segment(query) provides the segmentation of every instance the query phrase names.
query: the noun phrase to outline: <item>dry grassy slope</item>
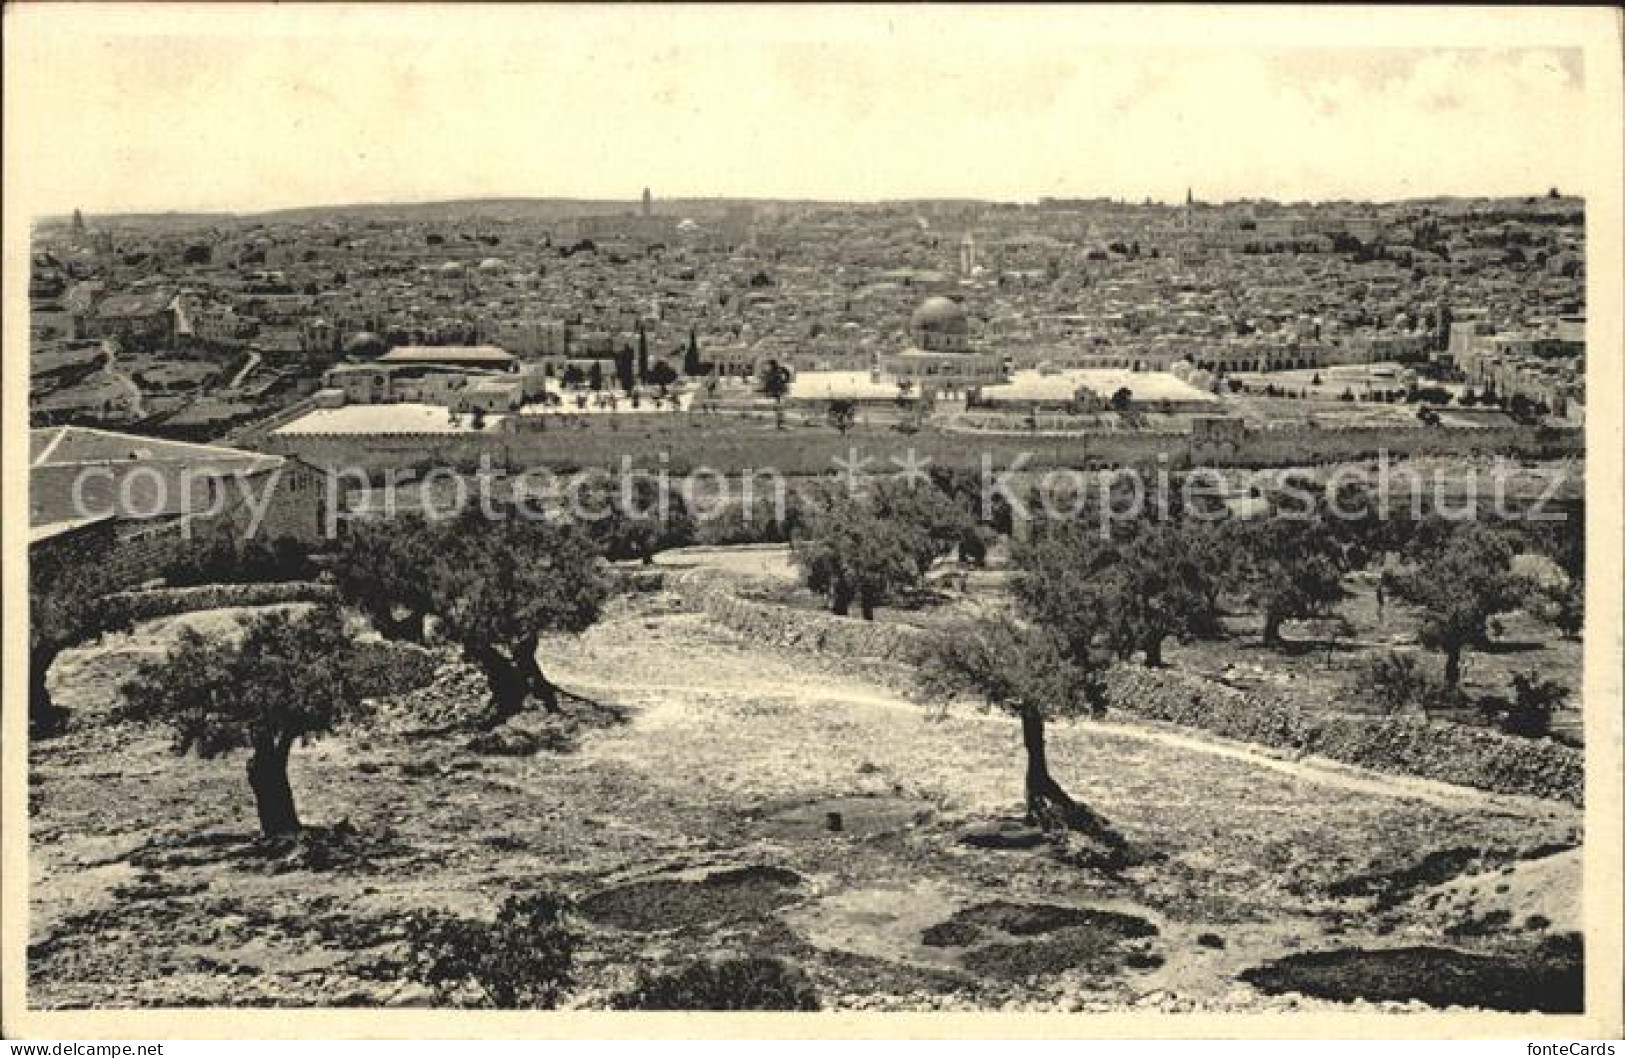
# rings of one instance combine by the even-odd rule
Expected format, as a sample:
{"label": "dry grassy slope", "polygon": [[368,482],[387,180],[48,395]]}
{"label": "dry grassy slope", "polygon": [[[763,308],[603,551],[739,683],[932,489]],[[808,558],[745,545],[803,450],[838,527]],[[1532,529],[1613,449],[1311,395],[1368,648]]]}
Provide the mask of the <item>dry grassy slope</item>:
{"label": "dry grassy slope", "polygon": [[[206,761],[171,757],[160,734],[96,725],[120,663],[93,660],[128,646],[119,637],[63,661],[58,692],[87,722],[34,753],[31,998],[38,1005],[217,1003],[333,1004],[423,1001],[423,993],[400,980],[391,915],[420,906],[488,916],[508,893],[547,883],[581,896],[668,870],[765,863],[800,873],[792,907],[731,922],[673,919],[671,930],[648,935],[590,924],[577,1004],[598,1003],[642,967],[728,951],[777,952],[805,966],[829,1004],[904,1007],[1027,1005],[1090,1009],[1131,1005],[1254,1009],[1296,1002],[1263,997],[1235,981],[1238,971],[1285,952],[1342,944],[1452,943],[1491,951],[1527,934],[1527,916],[1454,941],[1445,932],[1493,902],[1519,901],[1515,888],[1422,906],[1399,891],[1390,910],[1375,910],[1371,895],[1331,896],[1339,880],[1406,871],[1432,853],[1461,849],[1496,863],[1578,838],[1579,814],[1558,807],[1535,813],[1485,797],[1420,801],[1402,784],[1360,786],[1110,724],[1057,726],[1050,751],[1059,778],[1122,827],[1150,859],[1115,876],[1069,864],[1049,850],[992,853],[957,844],[960,827],[1017,810],[1020,793],[1019,737],[1011,721],[965,709],[938,715],[832,662],[767,651],[649,596],[625,603],[583,638],[544,645],[544,664],[569,690],[631,707],[630,723],[589,734],[576,753],[522,759],[475,756],[462,736],[358,731],[297,750],[292,777],[307,823],[353,825],[352,860],[327,869],[255,860],[243,852],[253,824],[240,758]],[[1157,924],[1158,936],[1133,943],[1146,966],[1020,976],[965,973],[960,953],[920,945],[920,928],[989,899],[1116,910]],[[1579,885],[1573,862],[1548,862],[1528,904],[1560,926],[1551,904]],[[855,823],[840,835],[820,829],[824,799],[839,800]]]}

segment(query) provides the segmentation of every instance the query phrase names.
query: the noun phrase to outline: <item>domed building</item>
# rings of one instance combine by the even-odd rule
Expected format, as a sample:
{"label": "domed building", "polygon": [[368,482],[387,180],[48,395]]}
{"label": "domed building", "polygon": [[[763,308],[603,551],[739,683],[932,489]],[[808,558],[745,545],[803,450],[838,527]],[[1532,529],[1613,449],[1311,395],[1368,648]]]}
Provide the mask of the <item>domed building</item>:
{"label": "domed building", "polygon": [[350,357],[371,360],[383,355],[387,351],[388,347],[384,339],[376,333],[363,331],[353,335],[344,343],[343,352]]}
{"label": "domed building", "polygon": [[1002,360],[996,355],[979,351],[972,347],[968,317],[960,302],[944,296],[932,296],[921,303],[910,316],[908,331],[911,344],[900,352],[880,357],[880,372],[898,383],[909,383],[921,397],[944,395],[955,396],[967,394],[982,386],[1004,381]]}
{"label": "domed building", "polygon": [[926,351],[947,352],[963,352],[968,350],[968,320],[964,309],[958,302],[943,296],[933,296],[921,303],[910,317],[909,332],[916,348]]}

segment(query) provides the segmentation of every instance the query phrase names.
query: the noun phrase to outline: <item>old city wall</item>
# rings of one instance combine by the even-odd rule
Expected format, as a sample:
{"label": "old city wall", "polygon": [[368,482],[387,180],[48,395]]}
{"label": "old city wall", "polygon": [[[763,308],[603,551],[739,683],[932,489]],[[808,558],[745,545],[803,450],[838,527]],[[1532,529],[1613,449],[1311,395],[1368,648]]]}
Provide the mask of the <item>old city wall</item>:
{"label": "old city wall", "polygon": [[934,466],[979,469],[986,458],[999,470],[1017,463],[1035,470],[1049,467],[1226,465],[1249,467],[1304,465],[1370,457],[1385,451],[1394,456],[1503,454],[1528,458],[1573,455],[1584,452],[1583,431],[1514,426],[1465,429],[1289,426],[1248,431],[1233,442],[1205,442],[1184,435],[1122,431],[1075,435],[974,437],[936,433],[856,432],[846,438],[829,431],[779,431],[725,424],[695,417],[675,421],[686,425],[611,429],[595,426],[517,433],[495,431],[481,434],[276,434],[265,439],[263,451],[296,456],[317,466],[378,471],[436,467],[476,469],[484,458],[500,469],[614,467],[626,456],[641,465],[653,465],[663,457],[674,471],[704,466],[726,474],[772,469],[787,476],[829,473],[854,454],[874,460],[871,469],[883,473],[910,452]]}
{"label": "old city wall", "polygon": [[264,417],[237,427],[217,442],[228,446],[252,449],[263,448],[274,430],[303,416],[318,406],[312,397],[305,397]]}
{"label": "old city wall", "polygon": [[779,431],[695,421],[693,428],[557,429],[534,433],[345,435],[341,434],[276,434],[266,440],[263,451],[298,457],[317,466],[382,470],[443,466],[472,469],[486,456],[495,467],[569,469],[618,466],[624,456],[641,465],[654,465],[663,456],[672,469],[707,467],[726,474],[768,469],[789,476],[829,473],[853,455],[874,460],[874,469],[884,471],[911,451],[934,466],[980,467],[984,453],[1001,469],[1027,453],[1032,466],[1071,466],[1096,461],[1110,463],[1182,460],[1186,441],[1179,435],[1123,434],[1100,437],[1011,437],[966,439],[958,435],[866,432],[844,438],[832,432]]}

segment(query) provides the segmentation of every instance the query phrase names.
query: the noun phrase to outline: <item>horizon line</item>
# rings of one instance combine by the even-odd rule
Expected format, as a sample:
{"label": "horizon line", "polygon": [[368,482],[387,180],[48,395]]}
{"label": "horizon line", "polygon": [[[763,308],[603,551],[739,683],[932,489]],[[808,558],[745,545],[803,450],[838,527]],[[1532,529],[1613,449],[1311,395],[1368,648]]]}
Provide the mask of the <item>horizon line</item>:
{"label": "horizon line", "polygon": [[[576,195],[520,195],[494,194],[441,198],[314,203],[245,208],[87,209],[81,206],[65,212],[42,213],[33,217],[33,224],[72,219],[73,214],[113,219],[147,217],[213,217],[241,219],[308,211],[342,212],[347,210],[416,209],[439,206],[503,204],[577,203],[591,205],[625,205],[634,212],[641,207],[641,199]],[[1054,194],[1022,199],[947,195],[898,196],[863,198],[725,195],[679,195],[653,199],[653,203],[739,203],[763,205],[880,206],[944,203],[1026,207],[1051,202],[1101,203],[1139,208],[1180,208],[1185,203],[1149,197],[1138,199],[1118,195]],[[1288,206],[1319,206],[1339,204],[1386,205],[1440,201],[1586,201],[1585,196],[1550,188],[1521,194],[1443,192],[1391,198],[1280,198],[1265,196],[1208,200],[1196,197],[1192,204],[1207,207],[1264,204]],[[1558,190],[1556,199],[1549,193]]]}

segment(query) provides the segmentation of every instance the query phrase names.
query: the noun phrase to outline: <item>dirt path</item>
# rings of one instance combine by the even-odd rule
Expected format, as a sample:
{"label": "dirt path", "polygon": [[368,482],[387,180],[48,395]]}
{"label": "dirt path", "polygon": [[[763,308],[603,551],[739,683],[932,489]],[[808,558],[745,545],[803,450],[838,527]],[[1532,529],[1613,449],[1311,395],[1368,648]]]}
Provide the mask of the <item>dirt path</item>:
{"label": "dirt path", "polygon": [[101,371],[110,379],[125,388],[130,394],[130,409],[135,418],[144,418],[147,414],[142,390],[132,377],[117,366],[118,344],[110,340],[103,343],[103,348],[108,357]]}
{"label": "dirt path", "polygon": [[225,388],[234,390],[240,387],[245,379],[261,364],[262,360],[261,354],[257,351],[251,349],[249,358]]}

